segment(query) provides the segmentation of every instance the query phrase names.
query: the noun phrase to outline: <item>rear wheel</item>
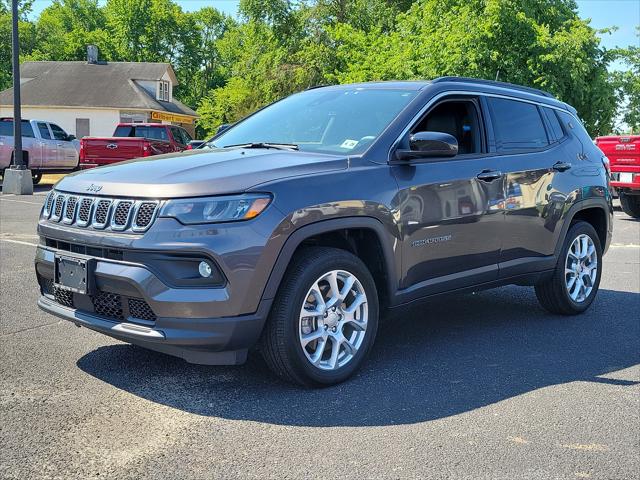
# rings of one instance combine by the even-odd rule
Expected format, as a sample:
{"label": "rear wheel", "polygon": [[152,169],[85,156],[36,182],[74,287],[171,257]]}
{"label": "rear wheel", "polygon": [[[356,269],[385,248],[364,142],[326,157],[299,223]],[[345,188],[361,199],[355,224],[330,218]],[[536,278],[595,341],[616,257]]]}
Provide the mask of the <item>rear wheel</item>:
{"label": "rear wheel", "polygon": [[640,195],[630,195],[620,192],[620,201],[622,210],[628,215],[635,218],[640,218]]}
{"label": "rear wheel", "polygon": [[285,380],[307,386],[328,386],[344,381],[360,368],[374,341],[378,322],[378,301],[376,287],[370,272],[359,258],[346,251],[334,248],[314,247],[302,250],[293,260],[286,273],[275,300],[261,340],[261,350],[266,362],[273,371]]}
{"label": "rear wheel", "polygon": [[581,313],[587,310],[597,294],[600,282],[602,263],[602,250],[599,238],[592,225],[586,222],[580,221],[572,225],[568,232],[554,272],[551,278],[535,286],[535,292],[540,303],[544,308],[552,313],[567,315],[573,315]]}

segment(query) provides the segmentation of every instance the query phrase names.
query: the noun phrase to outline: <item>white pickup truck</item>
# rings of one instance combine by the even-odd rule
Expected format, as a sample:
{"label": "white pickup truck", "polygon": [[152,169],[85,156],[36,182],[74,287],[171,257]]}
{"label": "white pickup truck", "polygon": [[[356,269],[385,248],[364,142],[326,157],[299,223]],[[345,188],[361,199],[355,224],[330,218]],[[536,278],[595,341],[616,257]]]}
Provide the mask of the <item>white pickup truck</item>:
{"label": "white pickup truck", "polygon": [[[80,143],[73,135],[69,135],[59,126],[50,122],[38,120],[22,120],[22,137],[23,149],[28,168],[32,171],[34,185],[41,180],[43,173],[67,173],[78,168]],[[12,164],[14,142],[13,133],[14,123],[12,118],[4,117],[0,119],[0,174],[4,175],[4,170]]]}

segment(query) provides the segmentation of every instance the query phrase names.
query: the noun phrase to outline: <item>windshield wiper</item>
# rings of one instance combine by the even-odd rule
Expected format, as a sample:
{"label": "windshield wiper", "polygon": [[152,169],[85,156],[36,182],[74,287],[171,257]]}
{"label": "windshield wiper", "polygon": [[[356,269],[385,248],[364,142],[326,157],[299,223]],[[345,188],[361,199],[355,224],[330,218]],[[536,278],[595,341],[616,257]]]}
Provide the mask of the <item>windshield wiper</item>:
{"label": "windshield wiper", "polygon": [[299,146],[296,144],[281,143],[261,142],[252,142],[248,143],[227,145],[222,148],[232,148],[230,147],[253,149],[267,149],[290,150],[299,150]]}

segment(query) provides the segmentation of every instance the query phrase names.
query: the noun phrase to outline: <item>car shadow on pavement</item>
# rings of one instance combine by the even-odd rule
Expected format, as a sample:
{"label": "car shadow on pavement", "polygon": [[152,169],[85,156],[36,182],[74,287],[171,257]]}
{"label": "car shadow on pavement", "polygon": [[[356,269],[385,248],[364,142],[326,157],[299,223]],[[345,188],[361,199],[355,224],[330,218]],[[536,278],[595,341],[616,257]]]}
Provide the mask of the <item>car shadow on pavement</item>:
{"label": "car shadow on pavement", "polygon": [[567,317],[550,315],[538,307],[532,288],[506,287],[494,291],[440,298],[396,313],[380,327],[375,347],[361,372],[345,383],[331,388],[312,390],[298,388],[280,381],[267,370],[258,354],[251,355],[247,364],[239,367],[196,366],[172,357],[124,344],[101,347],[83,356],[77,363],[83,371],[120,389],[154,402],[199,415],[298,426],[376,426],[417,423],[463,413],[551,385],[580,381],[632,385],[639,382],[606,377],[608,373],[624,369],[640,363],[638,344],[640,337],[640,294],[602,289],[589,312],[581,316]]}

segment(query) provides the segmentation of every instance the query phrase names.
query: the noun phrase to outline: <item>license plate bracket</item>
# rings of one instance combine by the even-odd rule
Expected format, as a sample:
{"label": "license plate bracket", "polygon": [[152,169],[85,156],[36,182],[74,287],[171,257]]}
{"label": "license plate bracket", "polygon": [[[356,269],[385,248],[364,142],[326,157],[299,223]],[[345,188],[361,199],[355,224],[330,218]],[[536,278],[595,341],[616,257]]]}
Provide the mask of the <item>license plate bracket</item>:
{"label": "license plate bracket", "polygon": [[56,254],[54,265],[54,282],[57,287],[79,294],[91,294],[93,291],[93,275],[95,264],[94,259],[63,255]]}

